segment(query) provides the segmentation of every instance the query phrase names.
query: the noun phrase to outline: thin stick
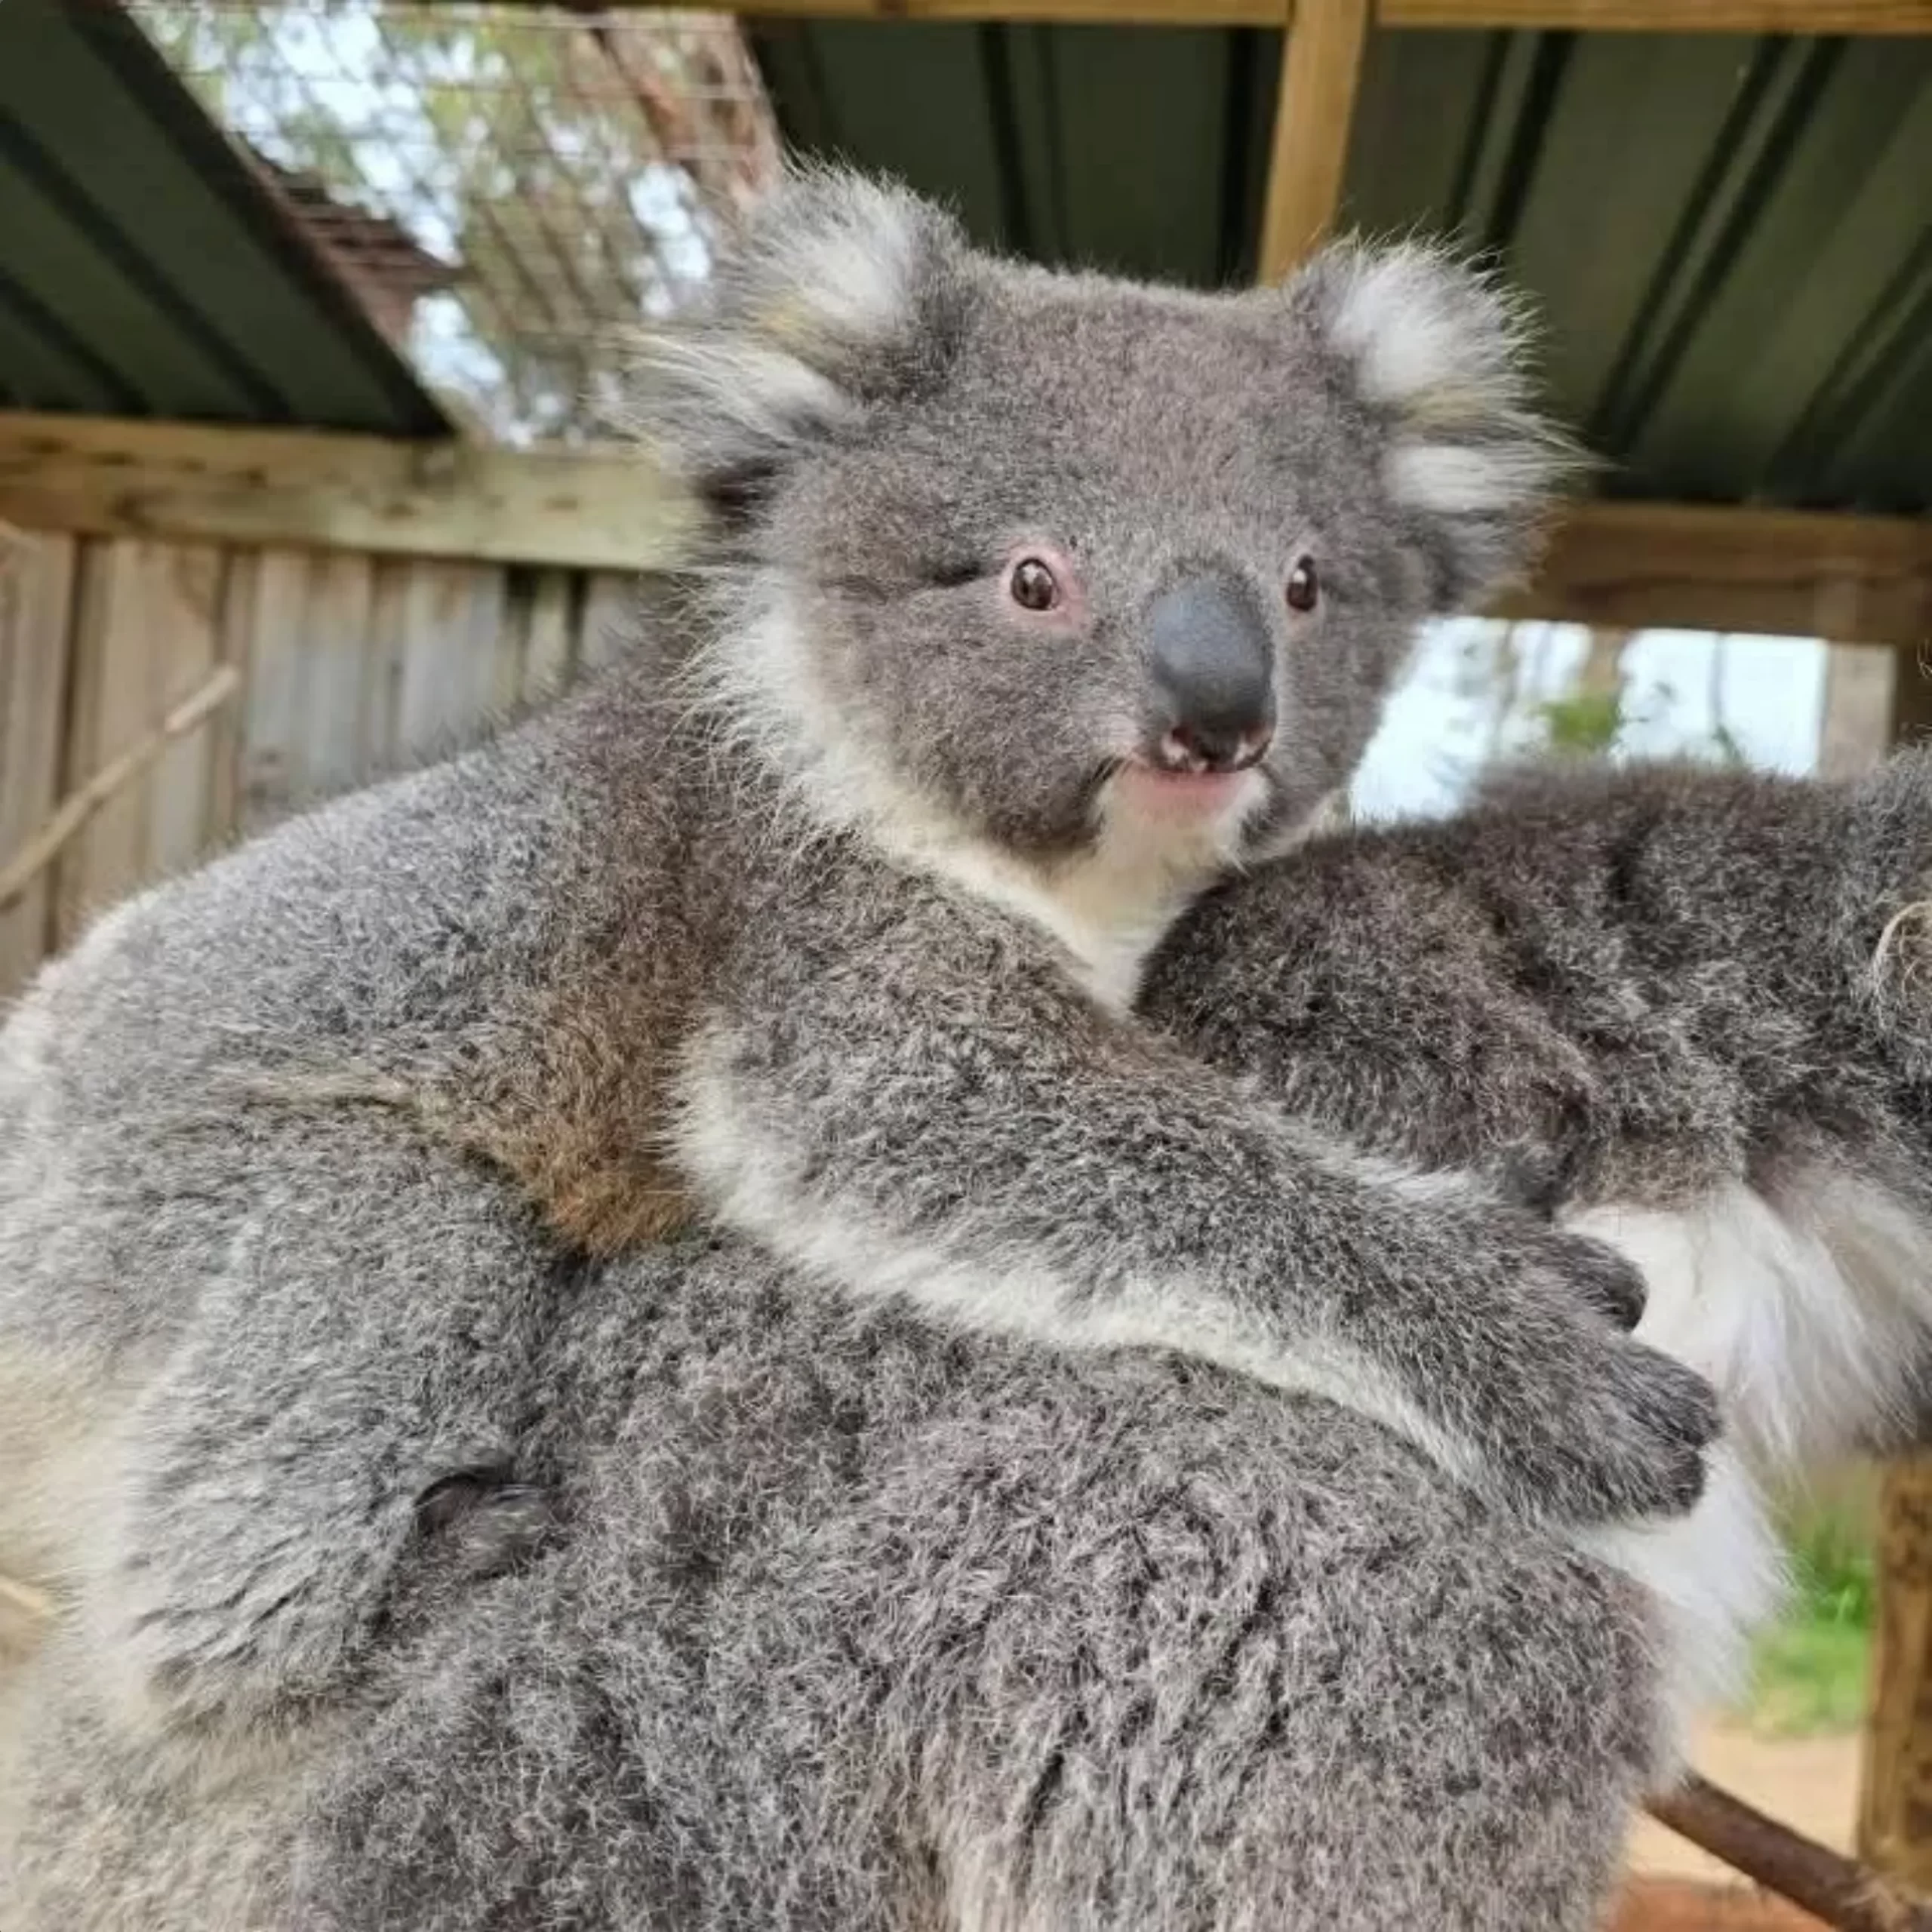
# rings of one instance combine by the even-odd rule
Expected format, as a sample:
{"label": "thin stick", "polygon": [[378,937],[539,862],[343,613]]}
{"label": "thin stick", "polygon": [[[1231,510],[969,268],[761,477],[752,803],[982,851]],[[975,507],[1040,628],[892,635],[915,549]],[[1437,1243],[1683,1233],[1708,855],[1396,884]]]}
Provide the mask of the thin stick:
{"label": "thin stick", "polygon": [[1651,1800],[1647,1809],[1660,1822],[1764,1887],[1784,1897],[1840,1932],[1932,1932],[1932,1907],[1866,1866],[1804,1837],[1693,1773],[1676,1791]]}
{"label": "thin stick", "polygon": [[160,755],[169,744],[196,728],[240,689],[241,676],[235,666],[223,666],[192,694],[172,709],[152,732],[100,768],[78,791],[69,796],[0,872],[0,911],[21,895],[97,811]]}

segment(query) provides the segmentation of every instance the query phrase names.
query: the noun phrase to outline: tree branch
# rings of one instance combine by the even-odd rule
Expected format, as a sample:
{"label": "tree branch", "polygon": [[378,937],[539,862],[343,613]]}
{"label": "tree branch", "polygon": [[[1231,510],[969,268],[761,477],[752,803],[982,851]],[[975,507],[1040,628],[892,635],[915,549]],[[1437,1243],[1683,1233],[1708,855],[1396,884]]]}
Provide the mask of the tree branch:
{"label": "tree branch", "polygon": [[1761,1886],[1811,1913],[1838,1932],[1932,1932],[1932,1907],[1869,1868],[1797,1833],[1693,1773],[1678,1789],[1651,1800],[1647,1808],[1660,1823]]}

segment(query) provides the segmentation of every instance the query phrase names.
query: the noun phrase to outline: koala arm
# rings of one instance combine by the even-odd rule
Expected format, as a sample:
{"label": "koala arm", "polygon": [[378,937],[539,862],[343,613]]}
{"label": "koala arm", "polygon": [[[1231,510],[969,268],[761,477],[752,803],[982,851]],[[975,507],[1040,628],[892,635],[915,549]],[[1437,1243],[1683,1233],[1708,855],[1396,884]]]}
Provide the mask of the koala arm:
{"label": "koala arm", "polygon": [[1694,1500],[1715,1418],[1712,1395],[1696,1377],[1619,1334],[1602,1306],[1634,1320],[1641,1297],[1624,1263],[1458,1185],[1422,1184],[1317,1138],[1144,1029],[1091,1003],[1044,950],[1022,963],[1027,938],[934,896],[868,943],[753,961],[715,1011],[686,1063],[678,1144],[681,1161],[714,1212],[795,1262],[863,1296],[899,1294],[968,1327],[1081,1346],[1159,1346],[1221,1362],[1281,1387],[1325,1394],[1378,1417],[1512,1507],[1577,1521],[1675,1510]]}
{"label": "koala arm", "polygon": [[1428,1168],[1489,1168],[1521,1179],[1547,1209],[1610,1199],[1674,1208],[1706,1189],[1746,1177],[1780,1149],[1808,1157],[1835,1149],[1855,1172],[1932,1197],[1908,1092],[1932,1069],[1930,1006],[1914,994],[1925,924],[1912,911],[1932,877],[1932,758],[1912,753],[1856,783],[1823,783],[1678,764],[1514,773],[1451,819],[1326,838],[1213,896],[1184,919],[1149,973],[1141,1011],[1180,1044],[1303,1116],[1378,1152]]}

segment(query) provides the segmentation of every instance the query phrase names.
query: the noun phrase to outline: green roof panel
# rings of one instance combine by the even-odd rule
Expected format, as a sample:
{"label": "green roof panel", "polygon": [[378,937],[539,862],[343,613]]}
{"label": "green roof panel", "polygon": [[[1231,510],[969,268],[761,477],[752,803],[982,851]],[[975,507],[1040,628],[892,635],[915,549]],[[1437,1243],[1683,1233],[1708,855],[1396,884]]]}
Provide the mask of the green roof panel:
{"label": "green roof panel", "polygon": [[[1492,256],[1536,299],[1545,328],[1544,371],[1552,403],[1606,461],[1603,487],[1618,495],[1918,512],[1932,508],[1932,39],[1384,29],[1371,38],[1345,189],[1344,222],[1373,233],[1446,232]],[[796,21],[761,24],[755,40],[786,137],[952,197],[980,237],[1037,257],[1211,285],[1245,278],[1255,261],[1281,39],[1257,29]]]}
{"label": "green roof panel", "polygon": [[448,432],[446,414],[131,20],[115,7],[8,0],[0,6],[0,392],[14,408],[312,426],[412,435]]}

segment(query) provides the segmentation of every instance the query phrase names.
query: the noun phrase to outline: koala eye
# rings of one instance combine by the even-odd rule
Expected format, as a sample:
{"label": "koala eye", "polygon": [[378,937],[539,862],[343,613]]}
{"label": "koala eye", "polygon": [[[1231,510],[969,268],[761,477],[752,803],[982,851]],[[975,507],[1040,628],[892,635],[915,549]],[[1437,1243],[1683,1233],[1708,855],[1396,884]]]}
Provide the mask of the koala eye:
{"label": "koala eye", "polygon": [[1319,598],[1319,582],[1312,558],[1304,555],[1298,560],[1287,578],[1284,595],[1290,609],[1304,614],[1315,610]]}
{"label": "koala eye", "polygon": [[1060,586],[1053,570],[1039,557],[1028,555],[1016,560],[1008,574],[1008,590],[1013,600],[1023,608],[1032,612],[1044,612],[1055,608],[1061,600]]}

